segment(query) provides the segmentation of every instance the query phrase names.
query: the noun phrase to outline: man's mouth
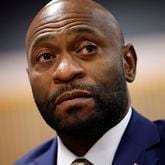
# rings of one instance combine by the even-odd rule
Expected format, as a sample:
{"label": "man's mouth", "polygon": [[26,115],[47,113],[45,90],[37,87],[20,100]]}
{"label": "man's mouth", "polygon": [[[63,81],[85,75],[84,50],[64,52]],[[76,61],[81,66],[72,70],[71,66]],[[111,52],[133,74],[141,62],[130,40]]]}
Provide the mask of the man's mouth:
{"label": "man's mouth", "polygon": [[82,98],[83,99],[92,97],[92,94],[88,91],[84,90],[80,90],[76,89],[71,91],[65,92],[59,96],[57,98],[55,102],[56,105],[58,105],[66,101],[70,101],[75,99]]}

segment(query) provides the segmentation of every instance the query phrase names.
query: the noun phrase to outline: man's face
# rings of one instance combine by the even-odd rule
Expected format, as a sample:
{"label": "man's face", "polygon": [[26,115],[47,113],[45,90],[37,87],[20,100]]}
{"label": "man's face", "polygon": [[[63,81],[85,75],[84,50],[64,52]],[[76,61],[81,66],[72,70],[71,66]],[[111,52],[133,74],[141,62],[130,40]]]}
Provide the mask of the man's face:
{"label": "man's face", "polygon": [[53,17],[45,17],[35,24],[30,33],[28,51],[28,72],[35,101],[43,117],[47,123],[59,133],[63,134],[74,135],[77,133],[81,134],[93,134],[103,129],[107,129],[113,126],[120,121],[126,112],[128,105],[127,87],[126,86],[122,55],[121,45],[116,42],[112,35],[107,35],[105,27],[106,25],[97,24],[98,19],[90,14],[79,11],[79,13],[71,12],[70,14],[60,13],[57,18],[54,14]]}

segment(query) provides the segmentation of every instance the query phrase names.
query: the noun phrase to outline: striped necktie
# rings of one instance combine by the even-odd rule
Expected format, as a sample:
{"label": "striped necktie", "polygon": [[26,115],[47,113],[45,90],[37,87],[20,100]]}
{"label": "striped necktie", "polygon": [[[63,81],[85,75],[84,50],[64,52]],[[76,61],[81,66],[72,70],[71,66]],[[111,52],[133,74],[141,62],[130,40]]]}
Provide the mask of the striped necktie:
{"label": "striped necktie", "polygon": [[95,165],[93,164],[86,159],[82,158],[77,158],[79,159],[74,160],[71,165]]}

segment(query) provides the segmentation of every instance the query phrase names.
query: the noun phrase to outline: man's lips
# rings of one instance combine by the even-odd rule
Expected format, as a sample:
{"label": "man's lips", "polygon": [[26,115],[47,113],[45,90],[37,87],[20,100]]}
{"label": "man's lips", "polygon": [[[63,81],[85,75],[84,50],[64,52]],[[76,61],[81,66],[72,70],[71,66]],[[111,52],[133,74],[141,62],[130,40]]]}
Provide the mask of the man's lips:
{"label": "man's lips", "polygon": [[87,98],[92,97],[92,94],[90,92],[83,90],[79,90],[75,89],[77,90],[73,90],[71,91],[65,92],[58,97],[57,98],[55,102],[56,105],[58,105],[65,101],[72,100],[78,98]]}

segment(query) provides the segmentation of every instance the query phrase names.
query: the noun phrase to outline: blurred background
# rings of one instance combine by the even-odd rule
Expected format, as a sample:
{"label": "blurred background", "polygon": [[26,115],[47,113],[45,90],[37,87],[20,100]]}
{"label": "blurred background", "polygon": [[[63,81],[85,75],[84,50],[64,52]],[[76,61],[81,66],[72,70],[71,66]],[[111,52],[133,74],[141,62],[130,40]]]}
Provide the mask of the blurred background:
{"label": "blurred background", "polygon": [[[42,119],[33,101],[32,95],[26,72],[26,59],[24,46],[24,42],[26,31],[30,22],[39,9],[49,1],[45,0],[35,1],[30,0],[24,1],[20,1],[16,0],[12,2],[1,0],[0,11],[0,91],[0,155],[1,165],[10,165],[17,159],[38,144],[51,137],[55,136],[55,132],[48,127]],[[163,118],[165,118],[165,20],[165,5],[163,0],[150,0],[145,1],[141,0],[127,0],[123,1],[115,0],[97,0],[112,12],[119,21],[123,30],[125,37],[127,43],[131,42],[135,47],[138,57],[138,65],[136,81],[129,85],[130,91],[132,98],[132,106],[145,116],[152,120]]]}

